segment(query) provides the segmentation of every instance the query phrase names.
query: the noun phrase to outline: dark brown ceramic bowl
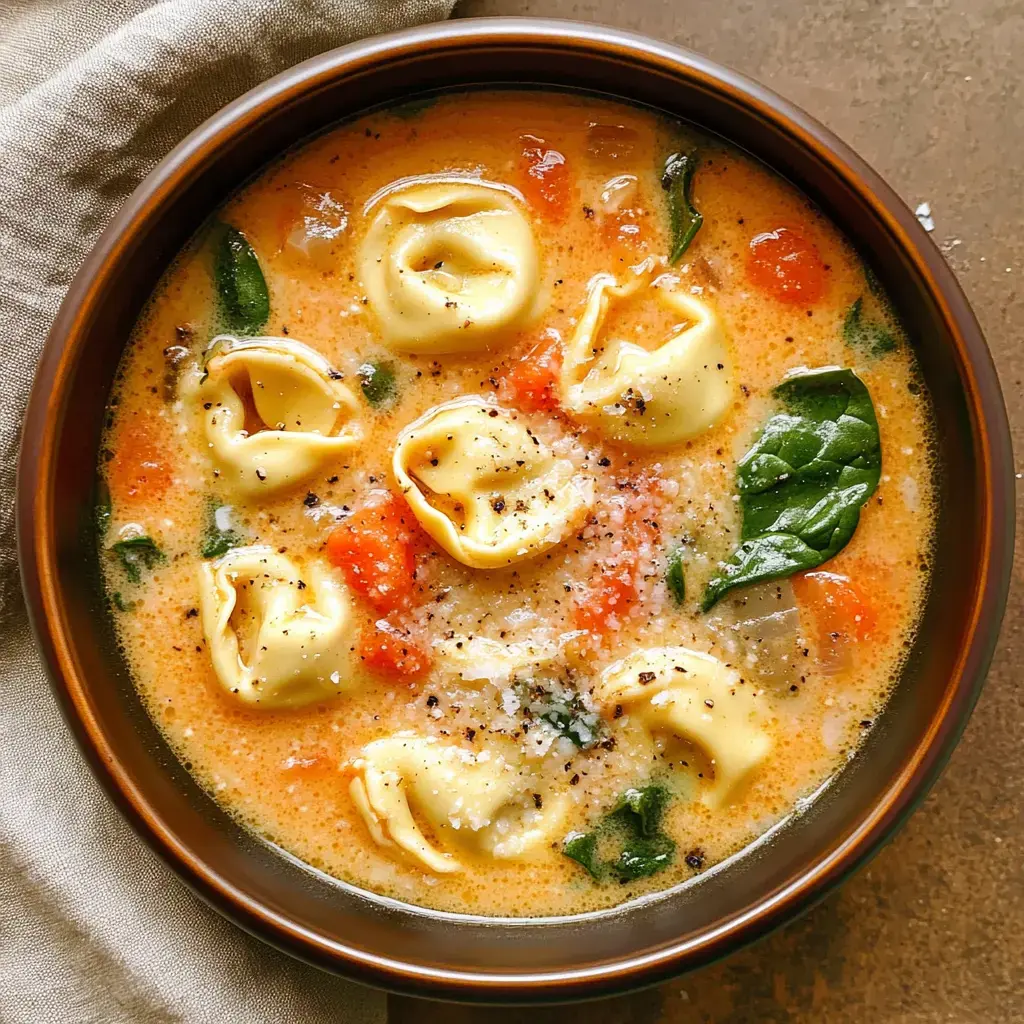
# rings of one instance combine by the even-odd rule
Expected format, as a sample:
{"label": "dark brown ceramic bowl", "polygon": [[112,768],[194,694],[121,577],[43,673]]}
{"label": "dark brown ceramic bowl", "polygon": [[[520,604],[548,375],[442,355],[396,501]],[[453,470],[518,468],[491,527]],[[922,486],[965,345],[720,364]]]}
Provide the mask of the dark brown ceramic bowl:
{"label": "dark brown ceramic bowl", "polygon": [[[18,497],[20,555],[27,598],[40,644],[66,715],[97,776],[139,834],[207,901],[242,927],[312,964],[397,990],[476,1000],[552,1000],[596,995],[656,980],[712,960],[794,917],[867,860],[896,830],[933,782],[960,735],[981,687],[1002,617],[1012,554],[1011,449],[999,385],[980,330],[950,270],[910,212],[868,166],[813,120],[758,85],[693,53],[609,29],[535,19],[444,23],[358,43],[310,60],[248,93],[187,137],[144,181],[102,237],[71,288],[43,354],[25,424]],[[854,242],[883,280],[907,327],[936,407],[943,470],[941,513],[933,585],[919,639],[891,703],[856,758],[808,809],[738,858],[653,901],[576,918],[506,921],[433,913],[366,894],[313,873],[240,828],[202,792],[177,762],[141,707],[111,634],[100,592],[91,522],[99,436],[115,367],[140,309],[168,262],[214,207],[282,150],[356,111],[428,89],[501,83],[538,84],[600,91],[661,108],[737,143],[800,186]]]}

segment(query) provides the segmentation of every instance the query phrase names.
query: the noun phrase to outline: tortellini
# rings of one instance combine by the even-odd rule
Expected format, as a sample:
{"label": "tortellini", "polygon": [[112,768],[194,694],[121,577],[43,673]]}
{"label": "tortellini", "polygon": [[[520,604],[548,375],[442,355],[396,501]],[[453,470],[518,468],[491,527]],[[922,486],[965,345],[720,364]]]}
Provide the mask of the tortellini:
{"label": "tortellini", "polygon": [[[610,274],[597,274],[590,282],[585,310],[567,346],[559,384],[562,406],[572,415],[616,441],[645,447],[670,446],[706,431],[720,421],[733,400],[732,366],[722,325],[711,307],[682,288],[672,274],[663,274],[652,281],[648,271],[619,286]],[[680,319],[666,340],[651,351],[631,341],[601,335],[610,303],[630,298],[645,288]]]}
{"label": "tortellini", "polygon": [[214,339],[214,353],[207,363],[207,377],[199,389],[209,449],[223,479],[248,496],[265,495],[302,481],[326,462],[346,456],[362,439],[358,402],[336,371],[313,349],[286,338],[255,338],[241,340],[228,335]]}
{"label": "tortellini", "polygon": [[473,568],[496,568],[535,556],[560,542],[582,522],[593,499],[593,479],[581,473],[570,459],[558,456],[511,413],[473,395],[436,406],[401,432],[393,455],[393,472],[409,504],[424,529],[454,558]]}
{"label": "tortellini", "polygon": [[671,646],[638,651],[609,666],[602,674],[593,697],[604,706],[621,706],[629,715],[639,720],[652,734],[663,733],[687,740],[706,753],[713,766],[714,781],[702,791],[701,801],[712,808],[727,804],[768,756],[774,742],[763,719],[752,685],[741,683],[739,674],[714,657],[681,647]]}
{"label": "tortellini", "polygon": [[[419,863],[438,874],[464,870],[464,863],[454,854],[441,848],[441,843],[501,859],[516,858],[549,841],[563,819],[568,806],[568,796],[538,791],[538,779],[498,752],[487,750],[476,753],[423,736],[396,735],[369,743],[355,763],[358,774],[350,784],[350,794],[376,843],[383,846],[395,845]],[[430,842],[418,825],[414,813],[428,824],[436,842]]]}
{"label": "tortellini", "polygon": [[376,211],[361,251],[361,277],[369,303],[380,323],[385,343],[400,352],[440,354],[480,350],[500,336],[523,326],[533,317],[539,282],[537,246],[528,220],[513,193],[499,184],[473,179],[426,179],[415,179],[386,193],[370,207]]}
{"label": "tortellini", "polygon": [[353,628],[350,602],[344,586],[332,578],[328,567],[313,561],[302,569],[294,562],[267,545],[233,548],[220,558],[200,565],[200,600],[202,625],[217,678],[226,692],[242,703],[270,709],[301,707],[336,695],[351,688],[350,661]]}

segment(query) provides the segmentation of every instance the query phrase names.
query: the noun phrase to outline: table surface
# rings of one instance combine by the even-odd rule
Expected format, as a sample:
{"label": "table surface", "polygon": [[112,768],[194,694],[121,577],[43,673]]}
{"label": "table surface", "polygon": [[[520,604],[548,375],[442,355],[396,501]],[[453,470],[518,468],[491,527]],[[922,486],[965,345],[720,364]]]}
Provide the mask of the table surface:
{"label": "table surface", "polygon": [[[939,783],[905,828],[870,865],[806,916],[749,949],[659,988],[578,1008],[474,1010],[391,997],[388,1020],[421,1024],[552,1022],[584,1018],[590,1024],[747,1024],[860,1024],[1021,1023],[1024,1013],[1024,696],[1012,666],[1023,657],[1024,599],[1019,562],[1015,562],[1013,591],[989,680],[964,737]],[[1024,2],[1012,0],[629,0],[463,0],[455,15],[542,15],[608,23],[690,47],[762,81],[821,120],[870,162],[912,207],[930,202],[938,242],[969,296],[992,348],[1006,394],[1015,448],[1024,443],[1024,355],[1017,341],[1024,328],[1024,87]]]}

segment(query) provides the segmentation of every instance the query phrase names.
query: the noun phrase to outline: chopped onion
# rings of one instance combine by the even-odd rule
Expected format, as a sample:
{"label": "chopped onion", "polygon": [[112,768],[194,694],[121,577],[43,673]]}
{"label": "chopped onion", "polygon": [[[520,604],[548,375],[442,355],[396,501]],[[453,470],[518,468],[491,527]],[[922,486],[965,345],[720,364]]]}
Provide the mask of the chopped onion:
{"label": "chopped onion", "polygon": [[739,659],[766,681],[776,683],[791,682],[800,675],[804,649],[801,645],[801,619],[791,585],[784,580],[749,587],[730,601],[723,602],[720,614],[708,623],[732,658]]}
{"label": "chopped onion", "polygon": [[630,206],[636,198],[638,190],[638,180],[635,174],[623,174],[612,178],[605,182],[600,193],[600,201],[602,208],[605,212],[613,213]]}

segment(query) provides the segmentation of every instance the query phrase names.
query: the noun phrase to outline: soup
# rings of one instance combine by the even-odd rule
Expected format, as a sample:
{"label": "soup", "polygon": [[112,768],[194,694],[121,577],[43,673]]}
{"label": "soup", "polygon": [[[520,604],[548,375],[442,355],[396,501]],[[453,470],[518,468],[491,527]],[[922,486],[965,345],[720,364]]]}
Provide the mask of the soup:
{"label": "soup", "polygon": [[933,528],[934,470],[929,406],[908,343],[879,284],[832,224],[784,180],[725,144],[656,113],[582,95],[494,91],[453,95],[365,115],[288,153],[231,199],[176,259],[140,319],[115,381],[99,471],[108,494],[98,508],[103,570],[115,628],[140,694],[171,747],[214,799],[249,827],[315,868],[379,894],[446,911],[515,916],[565,915],[607,907],[696,878],[779,824],[839,772],[883,710],[922,611]]}

